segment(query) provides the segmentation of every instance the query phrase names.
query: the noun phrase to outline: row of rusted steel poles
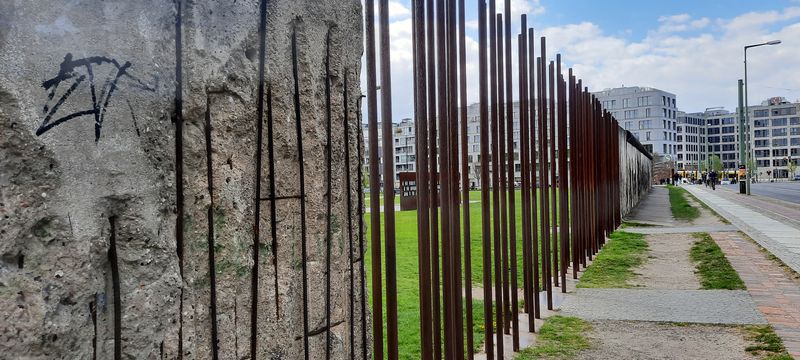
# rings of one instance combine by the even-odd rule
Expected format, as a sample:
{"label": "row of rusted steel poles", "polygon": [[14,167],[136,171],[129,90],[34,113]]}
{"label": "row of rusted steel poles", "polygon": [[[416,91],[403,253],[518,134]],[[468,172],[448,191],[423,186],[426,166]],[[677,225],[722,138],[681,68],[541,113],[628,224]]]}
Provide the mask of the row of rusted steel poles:
{"label": "row of rusted steel poles", "polygon": [[[519,330],[517,244],[521,245],[523,310],[530,318],[541,318],[540,293],[544,296],[548,309],[553,309],[554,286],[566,293],[569,268],[574,279],[620,222],[618,125],[570,69],[565,80],[560,54],[548,63],[545,37],[540,38],[538,55],[533,29],[528,28],[526,15],[521,15],[521,31],[517,39],[518,59],[511,59],[511,23],[497,12],[496,0],[478,0],[479,64],[479,112],[482,268],[485,342],[486,359],[503,358],[504,333],[511,336],[512,349],[518,352],[520,331],[536,331],[532,319],[527,329]],[[414,84],[416,131],[419,276],[421,354],[423,360],[474,358],[471,244],[469,204],[468,124],[466,100],[465,0],[412,0]],[[365,1],[367,95],[370,166],[373,341],[375,358],[398,358],[397,302],[393,191],[394,177],[388,26],[388,0],[380,0],[378,17],[382,31],[380,42],[383,142],[383,179],[379,171],[374,4],[374,0]],[[386,270],[386,347],[384,352],[380,217],[379,200],[381,183],[384,187],[384,231]],[[514,106],[512,62],[517,61],[518,111]],[[521,225],[516,222],[517,187],[520,191]],[[504,14],[511,14],[510,0],[504,0]]]}

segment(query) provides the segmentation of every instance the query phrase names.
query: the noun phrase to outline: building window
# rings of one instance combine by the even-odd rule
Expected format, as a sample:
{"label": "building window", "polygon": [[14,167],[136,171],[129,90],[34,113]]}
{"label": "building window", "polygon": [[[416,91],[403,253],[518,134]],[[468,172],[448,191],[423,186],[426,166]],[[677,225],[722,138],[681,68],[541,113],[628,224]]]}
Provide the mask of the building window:
{"label": "building window", "polygon": [[785,118],[778,118],[776,119],[772,119],[771,121],[771,125],[774,126],[786,126],[787,124],[787,119]]}
{"label": "building window", "polygon": [[769,126],[769,120],[754,120],[754,124],[753,126],[757,128],[760,127],[765,127]]}
{"label": "building window", "polygon": [[793,117],[789,119],[790,121],[790,125],[800,125],[800,117]]}
{"label": "building window", "polygon": [[761,117],[765,117],[769,116],[769,111],[765,109],[761,110],[754,110],[753,113],[753,117],[757,117],[755,118]]}
{"label": "building window", "polygon": [[794,107],[786,107],[788,108],[784,108],[774,109],[772,110],[772,114],[773,116],[778,115],[778,116],[783,115],[795,115],[796,113],[796,108]]}
{"label": "building window", "polygon": [[781,138],[777,139],[772,139],[772,146],[776,147],[779,146],[787,146],[788,142],[786,138]]}
{"label": "building window", "polygon": [[774,128],[776,129],[772,129],[772,136],[786,136],[787,134],[786,128]]}
{"label": "building window", "polygon": [[663,153],[667,153],[667,146],[666,144],[662,144],[663,146]]}

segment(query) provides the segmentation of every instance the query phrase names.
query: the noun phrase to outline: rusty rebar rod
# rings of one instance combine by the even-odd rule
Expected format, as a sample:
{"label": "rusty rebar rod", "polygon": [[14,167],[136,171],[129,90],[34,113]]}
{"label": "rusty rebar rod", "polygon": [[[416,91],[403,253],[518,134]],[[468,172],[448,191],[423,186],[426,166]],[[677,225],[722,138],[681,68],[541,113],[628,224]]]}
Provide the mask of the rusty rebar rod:
{"label": "rusty rebar rod", "polygon": [[479,92],[480,112],[479,116],[480,126],[481,199],[482,241],[482,250],[484,309],[485,347],[487,360],[494,360],[492,309],[492,303],[491,272],[487,270],[492,268],[491,259],[491,218],[489,203],[489,185],[490,181],[488,156],[490,156],[489,107],[488,85],[487,46],[487,9],[485,0],[478,0],[479,44]]}
{"label": "rusty rebar rod", "polygon": [[458,11],[459,71],[460,77],[459,81],[461,138],[461,187],[463,218],[463,243],[464,265],[464,284],[466,320],[467,356],[469,360],[474,359],[474,346],[473,325],[473,317],[471,257],[470,214],[468,147],[467,89],[466,72],[466,54],[465,27],[466,23],[465,14],[465,0],[459,0]]}
{"label": "rusty rebar rod", "polygon": [[430,234],[429,211],[429,194],[428,123],[427,113],[426,60],[425,8],[423,0],[414,0],[412,7],[413,11],[415,78],[415,113],[417,132],[416,136],[417,162],[417,177],[416,182],[418,213],[418,233],[420,308],[421,358],[427,360],[433,360],[433,338],[431,296]]}
{"label": "rusty rebar rod", "polygon": [[374,0],[365,0],[365,33],[367,88],[367,115],[369,151],[370,213],[370,241],[372,273],[372,302],[373,356],[377,359],[384,359],[383,336],[383,310],[381,257],[380,193],[378,142],[376,60],[375,47]]}
{"label": "rusty rebar rod", "polygon": [[568,264],[569,239],[568,238],[569,227],[568,223],[569,213],[569,208],[567,196],[567,180],[568,176],[567,163],[567,128],[566,107],[567,103],[565,87],[563,75],[561,71],[561,56],[559,53],[556,58],[557,69],[558,115],[558,120],[557,124],[558,128],[558,149],[557,153],[558,167],[559,207],[559,235],[560,263],[561,289],[562,293],[566,293],[567,288],[566,283],[566,275]]}
{"label": "rusty rebar rod", "polygon": [[538,113],[536,109],[540,106],[539,102],[541,93],[538,84],[538,79],[540,76],[540,69],[538,65],[538,60],[535,56],[535,44],[534,29],[530,28],[528,31],[528,85],[529,92],[528,101],[528,118],[529,122],[528,143],[530,148],[529,161],[530,159],[529,169],[531,200],[530,198],[531,210],[532,260],[532,280],[533,286],[531,295],[533,298],[533,312],[534,318],[540,318],[540,301],[539,297],[540,287],[540,251],[538,210],[537,195],[539,186],[537,180],[537,162],[538,152],[536,138],[536,130],[538,122]]}
{"label": "rusty rebar rod", "polygon": [[[532,302],[531,258],[532,251],[531,246],[530,219],[529,159],[528,152],[528,121],[527,68],[527,20],[524,13],[521,17],[521,32],[518,36],[519,78],[518,88],[520,93],[519,98],[520,147],[521,193],[522,231],[523,271],[523,289],[524,311],[532,318]],[[529,331],[533,331],[533,321],[529,321]]]}
{"label": "rusty rebar rod", "polygon": [[500,210],[499,177],[500,173],[499,166],[500,159],[498,158],[499,132],[498,107],[499,109],[498,86],[496,75],[498,70],[497,61],[497,44],[496,9],[495,0],[489,0],[490,23],[489,34],[489,53],[491,80],[490,84],[491,104],[491,143],[492,149],[491,153],[492,165],[492,192],[494,256],[495,310],[495,319],[497,328],[496,335],[496,353],[497,359],[502,359],[504,353],[503,349],[504,345],[502,327],[504,323],[504,311],[502,291],[502,243],[500,230]]}
{"label": "rusty rebar rod", "polygon": [[497,111],[498,121],[497,150],[499,186],[496,190],[499,194],[500,200],[500,220],[501,258],[502,288],[503,304],[503,334],[510,334],[510,323],[509,264],[508,241],[508,223],[510,219],[508,217],[507,202],[506,151],[506,138],[505,97],[504,58],[503,23],[502,14],[497,14],[496,19],[497,33],[497,57],[498,71],[496,75],[498,86],[497,85],[498,93]]}

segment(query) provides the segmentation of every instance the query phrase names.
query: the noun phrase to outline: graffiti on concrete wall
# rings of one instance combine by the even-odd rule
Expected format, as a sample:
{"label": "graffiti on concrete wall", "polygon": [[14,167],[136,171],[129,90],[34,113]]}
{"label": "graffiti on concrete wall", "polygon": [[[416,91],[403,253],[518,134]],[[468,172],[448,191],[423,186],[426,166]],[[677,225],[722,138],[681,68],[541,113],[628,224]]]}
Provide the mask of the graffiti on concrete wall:
{"label": "graffiti on concrete wall", "polygon": [[[38,137],[59,125],[74,119],[86,116],[93,116],[95,141],[99,140],[104,119],[113,94],[120,89],[119,84],[121,79],[125,79],[130,86],[151,92],[155,92],[155,86],[151,86],[128,72],[133,65],[128,61],[121,63],[117,59],[100,56],[96,56],[74,59],[72,53],[67,53],[56,76],[43,82],[42,86],[48,93],[46,102],[43,108],[44,118],[36,132]],[[73,112],[68,114],[59,115],[58,111],[81,84],[87,81],[91,95],[91,103],[90,108]],[[72,82],[55,101],[57,91],[61,84]]]}

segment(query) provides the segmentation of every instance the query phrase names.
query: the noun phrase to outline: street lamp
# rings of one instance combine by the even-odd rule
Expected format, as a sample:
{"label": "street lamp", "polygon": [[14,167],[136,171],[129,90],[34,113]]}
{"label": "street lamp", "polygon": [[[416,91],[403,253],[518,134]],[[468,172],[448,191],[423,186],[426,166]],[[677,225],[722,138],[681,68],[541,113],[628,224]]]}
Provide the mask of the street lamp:
{"label": "street lamp", "polygon": [[[745,115],[744,124],[742,124],[740,119],[740,126],[746,124],[748,141],[746,143],[749,148],[747,154],[750,161],[746,161],[742,159],[739,161],[744,161],[746,168],[748,162],[756,163],[753,155],[752,157],[752,148],[750,138],[750,130],[748,93],[749,87],[747,72],[747,49],[767,45],[777,45],[781,43],[781,40],[773,40],[767,42],[749,45],[744,46],[744,90],[745,104],[744,113]],[[751,195],[751,169],[747,168],[746,175],[746,191],[747,195]],[[740,147],[742,143],[740,138]]]}

